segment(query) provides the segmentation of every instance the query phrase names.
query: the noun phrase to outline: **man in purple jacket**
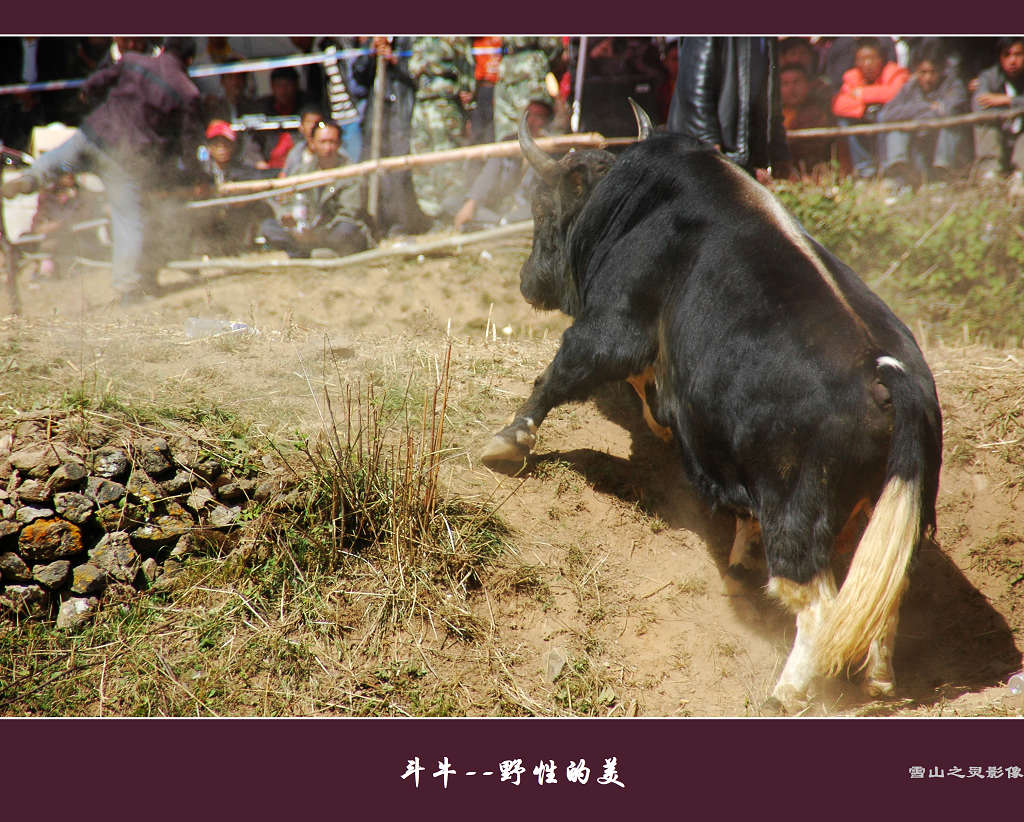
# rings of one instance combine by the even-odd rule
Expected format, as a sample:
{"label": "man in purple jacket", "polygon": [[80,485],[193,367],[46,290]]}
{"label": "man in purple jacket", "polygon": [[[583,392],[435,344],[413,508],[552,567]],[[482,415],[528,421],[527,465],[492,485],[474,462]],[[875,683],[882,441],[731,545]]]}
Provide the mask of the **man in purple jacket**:
{"label": "man in purple jacket", "polygon": [[186,73],[196,50],[192,38],[169,37],[157,57],[128,52],[120,62],[91,74],[81,89],[86,101],[101,100],[83,122],[79,132],[57,148],[43,154],[25,175],[3,184],[3,197],[32,192],[45,182],[69,171],[91,170],[98,174],[104,185],[111,212],[113,243],[112,282],[125,305],[142,301],[156,292],[159,255],[143,252],[168,227],[155,225],[162,191],[196,183],[203,179],[196,151],[204,138],[199,91]]}

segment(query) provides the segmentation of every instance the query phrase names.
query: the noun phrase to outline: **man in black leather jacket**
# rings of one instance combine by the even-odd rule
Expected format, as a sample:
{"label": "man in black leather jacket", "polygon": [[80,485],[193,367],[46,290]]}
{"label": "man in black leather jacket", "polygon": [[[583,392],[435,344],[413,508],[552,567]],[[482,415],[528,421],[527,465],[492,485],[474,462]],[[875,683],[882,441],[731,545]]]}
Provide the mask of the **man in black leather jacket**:
{"label": "man in black leather jacket", "polygon": [[777,177],[786,175],[790,159],[784,131],[778,85],[775,38],[749,37],[681,37],[680,41],[678,74],[668,120],[668,130],[688,135],[705,145],[716,147],[727,157],[764,182],[773,174]]}

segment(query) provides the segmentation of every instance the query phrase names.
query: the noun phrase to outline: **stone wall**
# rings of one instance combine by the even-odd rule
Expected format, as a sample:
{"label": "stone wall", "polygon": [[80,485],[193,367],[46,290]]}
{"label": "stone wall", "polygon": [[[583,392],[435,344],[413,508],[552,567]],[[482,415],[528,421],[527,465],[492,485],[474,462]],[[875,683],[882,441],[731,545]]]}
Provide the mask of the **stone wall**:
{"label": "stone wall", "polygon": [[250,501],[269,496],[274,482],[265,479],[260,487],[257,468],[234,469],[191,436],[158,437],[140,427],[87,412],[42,411],[0,422],[0,619],[56,618],[58,627],[74,628],[90,619],[106,593],[127,586],[134,590],[168,586],[206,532],[231,530]]}

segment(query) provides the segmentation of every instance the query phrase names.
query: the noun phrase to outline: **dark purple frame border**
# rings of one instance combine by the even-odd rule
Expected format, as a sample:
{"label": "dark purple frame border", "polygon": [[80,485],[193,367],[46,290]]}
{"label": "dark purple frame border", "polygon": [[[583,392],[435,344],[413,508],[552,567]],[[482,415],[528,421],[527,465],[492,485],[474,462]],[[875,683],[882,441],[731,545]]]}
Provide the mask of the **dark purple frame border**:
{"label": "dark purple frame border", "polygon": [[253,34],[308,33],[361,34],[532,33],[565,34],[875,34],[880,29],[896,34],[1005,34],[1021,17],[1012,0],[989,0],[981,9],[963,4],[953,6],[914,0],[857,10],[847,5],[810,0],[769,3],[737,0],[724,4],[656,0],[639,6],[611,0],[516,0],[503,4],[466,0],[391,0],[383,6],[370,3],[310,3],[307,21],[282,4],[261,0],[213,3],[196,0],[179,0],[166,4],[144,4],[120,0],[102,3],[20,4],[4,13],[4,32],[23,34],[108,34],[113,31],[146,34]]}
{"label": "dark purple frame border", "polygon": [[[980,818],[999,808],[1015,818],[1024,803],[1024,777],[1010,778],[1008,769],[1024,767],[1023,725],[1013,720],[816,720],[812,719],[550,720],[493,719],[397,720],[30,720],[0,720],[3,818],[31,818],[29,814],[102,812],[104,818],[133,819],[151,808],[160,818],[269,819],[345,818],[362,810],[388,820],[405,811],[458,818],[513,819],[624,819],[633,812],[658,813],[658,818],[775,819],[890,819],[911,802],[915,819]],[[591,772],[585,785],[566,779],[566,766],[583,758]],[[500,779],[500,762],[522,759],[520,784]],[[533,771],[540,762],[554,762],[556,782],[542,785]],[[615,756],[619,784],[601,784],[605,760]],[[416,756],[423,767],[418,785],[401,775]],[[445,756],[453,772],[446,788],[435,774]],[[943,776],[911,777],[914,765]]]}

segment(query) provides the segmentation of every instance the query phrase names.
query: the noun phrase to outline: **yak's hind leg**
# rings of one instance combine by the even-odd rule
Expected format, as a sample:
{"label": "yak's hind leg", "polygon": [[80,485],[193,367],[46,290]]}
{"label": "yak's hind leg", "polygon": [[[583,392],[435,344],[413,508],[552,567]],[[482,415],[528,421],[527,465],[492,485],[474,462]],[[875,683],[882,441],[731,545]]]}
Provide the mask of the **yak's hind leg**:
{"label": "yak's hind leg", "polygon": [[754,518],[737,516],[735,534],[728,560],[728,566],[723,577],[726,592],[731,596],[745,596],[756,575],[754,559],[752,555],[752,547],[758,543],[761,533],[760,523]]}
{"label": "yak's hind leg", "polygon": [[512,422],[492,438],[481,454],[483,461],[490,463],[521,462],[534,447],[537,430],[552,408],[567,402],[586,400],[596,388],[605,383],[624,379],[643,370],[653,360],[655,349],[652,337],[635,319],[616,314],[608,314],[583,321],[578,321],[564,332],[560,348],[549,365],[535,381],[530,397],[517,411]]}
{"label": "yak's hind leg", "polygon": [[866,671],[866,690],[871,697],[884,699],[892,696],[894,692],[894,673],[892,661],[898,622],[898,611],[891,615],[886,623],[885,633],[881,639],[872,641],[868,651]]}
{"label": "yak's hind leg", "polygon": [[781,577],[772,577],[769,582],[768,592],[779,599],[788,609],[796,614],[796,637],[780,677],[771,696],[787,713],[797,713],[807,707],[807,690],[812,681],[820,672],[820,665],[815,654],[815,639],[824,617],[836,595],[836,585],[831,569],[826,569],[813,578],[809,583],[802,585]]}
{"label": "yak's hind leg", "polygon": [[761,527],[759,522],[751,517],[738,517],[736,519],[736,528],[734,540],[730,552],[728,563],[730,569],[739,568],[753,570],[753,560],[751,556],[751,549],[761,535]]}

